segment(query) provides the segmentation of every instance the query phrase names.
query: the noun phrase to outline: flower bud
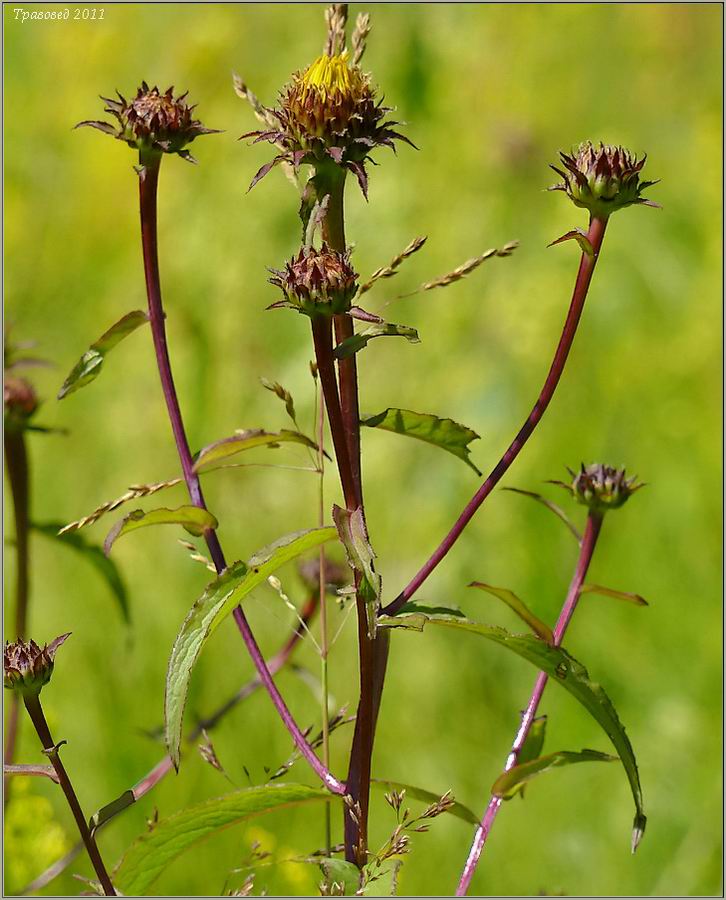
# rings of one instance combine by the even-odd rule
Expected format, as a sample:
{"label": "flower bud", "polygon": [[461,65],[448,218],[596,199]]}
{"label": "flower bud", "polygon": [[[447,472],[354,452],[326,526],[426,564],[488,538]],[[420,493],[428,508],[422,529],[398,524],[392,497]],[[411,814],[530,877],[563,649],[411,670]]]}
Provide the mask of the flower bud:
{"label": "flower bud", "polygon": [[76,127],[87,126],[95,128],[125,142],[142,153],[155,152],[176,153],[190,162],[196,161],[184,148],[198,136],[220,131],[204,127],[200,121],[192,118],[193,107],[184,102],[187,94],[174,98],[172,86],[163,95],[157,87],[150,88],[143,81],[135,97],[129,102],[118,92],[119,101],[102,97],[106,105],[104,112],[114,116],[117,121],[115,125],[102,121],[82,121]]}
{"label": "flower bud", "polygon": [[303,247],[298,254],[286,263],[284,270],[271,270],[272,276],[268,281],[282,290],[285,300],[273,304],[271,308],[290,306],[309,316],[324,315],[330,316],[347,312],[350,308],[351,301],[357,290],[357,275],[350,263],[350,251],[343,253],[331,250],[324,241],[321,248],[317,250],[313,247]]}
{"label": "flower bud", "polygon": [[21,430],[38,407],[38,400],[33,386],[25,378],[6,376],[3,384],[4,402],[4,417],[5,427],[11,430]]}
{"label": "flower bud", "polygon": [[25,696],[38,695],[45,684],[49,682],[54,668],[54,658],[58,649],[71,634],[67,632],[41,648],[32,639],[27,643],[21,640],[12,643],[6,642],[3,655],[4,688],[14,690]]}
{"label": "flower bud", "polygon": [[577,502],[587,506],[594,511],[604,512],[622,506],[632,494],[645,485],[637,482],[637,475],[627,479],[625,469],[619,469],[601,464],[591,464],[586,466],[582,463],[580,471],[576,473],[568,468],[573,480],[571,484],[555,482],[570,491]]}
{"label": "flower bud", "polygon": [[614,211],[627,206],[639,204],[657,207],[657,203],[641,198],[641,192],[658,182],[654,181],[640,182],[639,177],[646,160],[646,155],[640,159],[625,148],[600,144],[597,148],[589,141],[580,145],[576,154],[568,155],[561,151],[560,156],[564,171],[554,166],[550,166],[563,180],[563,184],[553,185],[550,190],[563,190],[577,206],[588,209],[592,216],[605,219]]}

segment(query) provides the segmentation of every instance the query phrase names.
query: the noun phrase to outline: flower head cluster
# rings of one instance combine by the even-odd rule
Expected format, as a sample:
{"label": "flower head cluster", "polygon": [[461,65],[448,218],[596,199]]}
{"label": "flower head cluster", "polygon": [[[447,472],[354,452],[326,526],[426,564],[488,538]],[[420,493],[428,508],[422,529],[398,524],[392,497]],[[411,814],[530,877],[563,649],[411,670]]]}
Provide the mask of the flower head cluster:
{"label": "flower head cluster", "polygon": [[631,495],[644,486],[643,483],[637,483],[637,476],[627,478],[625,470],[601,464],[591,464],[586,466],[582,464],[580,469],[577,473],[568,468],[573,481],[569,484],[555,482],[568,490],[577,501],[594,511],[603,512],[620,507],[628,500]]}
{"label": "flower head cluster", "polygon": [[58,649],[71,634],[67,633],[58,637],[49,644],[39,647],[32,639],[27,643],[21,640],[12,643],[6,642],[3,655],[4,687],[18,692],[27,696],[39,694],[43,686],[49,682],[53,671],[55,655]]}
{"label": "flower head cluster", "polygon": [[402,140],[414,146],[406,137],[393,128],[399,123],[385,119],[391,109],[382,105],[382,98],[376,101],[376,92],[369,77],[355,64],[350,64],[346,49],[339,53],[323,54],[304,70],[293,75],[291,83],[281,91],[278,108],[266,110],[268,128],[247,133],[241,137],[255,137],[255,142],[266,141],[279,147],[283,151],[260,169],[252,182],[252,187],[278,163],[287,162],[296,169],[303,163],[319,165],[329,161],[354,172],[363,192],[367,193],[366,159],[377,146],[387,146],[395,150],[395,140]]}
{"label": "flower head cluster", "polygon": [[163,94],[157,87],[149,88],[146,82],[142,82],[134,98],[129,102],[118,92],[119,101],[102,97],[106,105],[105,112],[115,117],[116,125],[103,121],[88,120],[79,123],[76,127],[87,126],[95,128],[120,140],[141,152],[176,153],[188,161],[196,162],[190,153],[184,148],[200,135],[215,133],[220,131],[204,127],[202,123],[191,116],[195,106],[189,106],[185,101],[186,93],[175,98],[172,86]]}
{"label": "flower head cluster", "polygon": [[38,407],[38,400],[34,389],[30,382],[24,378],[6,375],[3,384],[4,412],[4,423],[6,428],[10,430],[22,430]]}
{"label": "flower head cluster", "polygon": [[600,144],[597,148],[590,141],[580,145],[577,152],[570,155],[560,152],[563,169],[551,166],[563,179],[563,183],[552,186],[551,190],[563,190],[577,206],[588,209],[593,216],[605,218],[618,209],[637,204],[658,206],[653,202],[641,197],[641,192],[658,182],[654,181],[640,182],[640,173],[646,161],[645,155],[640,159],[629,151],[621,147]]}
{"label": "flower head cluster", "polygon": [[274,304],[269,308],[292,307],[309,316],[324,315],[330,316],[347,312],[357,289],[357,275],[350,263],[350,251],[340,252],[330,249],[324,241],[319,250],[311,246],[302,248],[296,256],[286,263],[283,270],[270,269],[272,276],[268,281],[282,290],[285,299]]}

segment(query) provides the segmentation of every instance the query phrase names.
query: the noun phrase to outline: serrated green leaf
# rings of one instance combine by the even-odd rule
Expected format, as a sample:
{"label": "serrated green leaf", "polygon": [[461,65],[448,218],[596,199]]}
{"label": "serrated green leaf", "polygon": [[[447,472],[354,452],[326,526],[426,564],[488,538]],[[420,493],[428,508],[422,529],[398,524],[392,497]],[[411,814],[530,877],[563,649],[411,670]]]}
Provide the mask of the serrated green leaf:
{"label": "serrated green leaf", "polygon": [[194,466],[194,472],[204,468],[245,450],[261,446],[276,448],[283,442],[292,442],[301,444],[315,450],[319,449],[317,444],[300,432],[284,429],[277,433],[273,433],[257,429],[252,430],[240,430],[230,437],[217,441],[202,449],[197,455]]}
{"label": "serrated green leaf", "polygon": [[167,670],[165,702],[165,737],[170,756],[178,769],[184,709],[192,670],[205,643],[228,614],[254,589],[284,564],[308,551],[319,547],[337,536],[336,529],[331,526],[287,535],[254,555],[247,564],[240,562],[235,563],[208,585],[201,597],[195,602],[181,627],[173,646]]}
{"label": "serrated green leaf", "polygon": [[155,824],[150,832],[143,834],[132,843],[118,865],[112,877],[116,887],[126,896],[137,896],[145,894],[169,864],[187,849],[220,829],[262,814],[291,806],[309,803],[330,801],[333,795],[324,789],[295,784],[282,784],[248,788],[192,806]]}
{"label": "serrated green leaf", "polygon": [[336,347],[334,354],[337,359],[343,359],[351,356],[363,349],[371,339],[384,336],[397,336],[406,338],[410,343],[419,343],[420,339],[417,331],[412,327],[383,322],[373,324],[368,328],[345,339]]}
{"label": "serrated green leaf", "polygon": [[[502,628],[478,623],[456,616],[431,614],[424,606],[403,615],[378,617],[379,627],[400,627],[421,631],[429,624],[458,629],[476,634],[507,648],[534,665],[575,697],[607,734],[619,755],[628,779],[636,808],[633,836],[633,851],[637,845],[645,827],[646,819],[643,809],[643,801],[636,760],[631,743],[612,703],[602,687],[591,680],[585,667],[561,647],[554,647],[531,635],[514,635]],[[416,609],[414,604],[408,604],[408,610]]]}
{"label": "serrated green leaf", "polygon": [[111,528],[104,542],[104,553],[108,555],[114,542],[120,537],[134,530],[145,527],[163,524],[175,524],[182,525],[186,531],[195,536],[200,536],[208,529],[216,529],[218,524],[216,518],[205,509],[189,505],[185,505],[175,509],[159,508],[146,512],[140,509],[133,510]]}
{"label": "serrated green leaf", "polygon": [[390,407],[378,414],[361,419],[361,425],[397,433],[429,443],[447,451],[463,461],[481,477],[482,473],[469,458],[470,451],[468,445],[474,440],[479,439],[479,434],[449,418],[440,418],[431,414],[416,413],[410,410]]}
{"label": "serrated green leaf", "polygon": [[126,588],[115,562],[108,558],[101,547],[87,542],[83,536],[77,532],[58,533],[64,526],[59,523],[34,523],[31,527],[36,531],[69,547],[81,553],[86,559],[99,573],[104,579],[118,603],[124,622],[130,623],[130,612]]}
{"label": "serrated green leaf", "polygon": [[508,589],[496,587],[476,581],[467,586],[477,588],[501,600],[527,624],[536,635],[549,643],[553,643],[554,639],[552,629],[536,616],[517,595]]}
{"label": "serrated green leaf", "polygon": [[580,594],[587,593],[595,593],[632,603],[639,606],[648,606],[648,602],[643,597],[638,594],[620,591],[593,584],[587,583],[582,585],[580,590]]}
{"label": "serrated green leaf", "polygon": [[374,565],[375,554],[370,544],[363,514],[361,508],[351,511],[333,505],[333,517],[340,539],[344,546],[350,566],[362,576],[359,591],[363,597],[366,607],[369,638],[374,639],[382,586],[381,578],[375,570]]}
{"label": "serrated green leaf", "polygon": [[519,764],[500,775],[492,787],[491,792],[493,796],[508,800],[521,790],[525,784],[535,777],[554,768],[582,762],[594,761],[607,762],[617,762],[620,757],[591,750],[585,749],[579,752],[569,751],[560,751]]}
{"label": "serrated green leaf", "polygon": [[[393,790],[399,791],[405,790],[407,796],[428,804],[435,803],[441,798],[442,794],[423,789],[406,783],[381,779],[371,779],[371,786],[389,792]],[[468,823],[477,826],[479,825],[479,820],[474,812],[458,801],[454,801],[453,805],[448,809],[447,813]]]}
{"label": "serrated green leaf", "polygon": [[125,338],[139,327],[148,321],[148,314],[138,309],[125,315],[101,336],[82,356],[73,368],[63,384],[58,394],[59,400],[96,379],[100,373],[106,354]]}

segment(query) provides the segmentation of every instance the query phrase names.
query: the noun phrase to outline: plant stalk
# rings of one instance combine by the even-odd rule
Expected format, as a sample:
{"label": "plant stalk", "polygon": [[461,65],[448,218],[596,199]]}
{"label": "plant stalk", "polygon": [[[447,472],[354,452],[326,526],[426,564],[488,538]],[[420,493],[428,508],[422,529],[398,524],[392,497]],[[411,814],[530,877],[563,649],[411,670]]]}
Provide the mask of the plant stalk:
{"label": "plant stalk", "polygon": [[[155,154],[146,160],[142,159],[143,168],[139,180],[142,243],[150,323],[162,387],[184,477],[192,504],[200,508],[207,509],[199,479],[193,468],[193,460],[187,440],[172,374],[167,345],[159,272],[157,243],[157,193],[161,154]],[[292,716],[276,686],[255,639],[242,608],[238,605],[233,612],[233,616],[261,680],[269,694],[275,708],[297,747],[326,787],[335,793],[343,794],[346,788],[322,765]],[[215,530],[207,529],[204,536],[217,572],[221,573],[226,567],[225,558]]]}
{"label": "plant stalk", "polygon": [[40,703],[39,694],[23,697],[24,704],[37,732],[44,750],[51,762],[75,820],[89,857],[106,896],[116,896],[116,892],[108,874],[95,841],[91,835],[85,818],[69,777],[60,759],[58,747],[53,740]]}
{"label": "plant stalk", "polygon": [[[588,571],[599,535],[603,519],[600,513],[590,511],[587,521],[574,574],[564,603],[554,630],[554,646],[560,646],[578,603],[580,592]],[[469,888],[487,839],[503,801],[500,797],[492,796],[477,831],[456,892],[456,896],[465,896]],[[508,771],[517,765],[520,754],[525,744],[536,716],[548,678],[544,672],[540,672],[523,715],[520,726],[505,764],[504,771]]]}
{"label": "plant stalk", "polygon": [[429,559],[395,600],[382,610],[382,614],[393,615],[411,598],[445,557],[477,511],[512,464],[526,443],[544,414],[558,385],[576,333],[592,277],[599,255],[608,220],[592,217],[587,236],[593,250],[592,256],[583,251],[570,306],[561,336],[549,371],[536,403],[525,422],[504,454],[466,507],[442,542]]}

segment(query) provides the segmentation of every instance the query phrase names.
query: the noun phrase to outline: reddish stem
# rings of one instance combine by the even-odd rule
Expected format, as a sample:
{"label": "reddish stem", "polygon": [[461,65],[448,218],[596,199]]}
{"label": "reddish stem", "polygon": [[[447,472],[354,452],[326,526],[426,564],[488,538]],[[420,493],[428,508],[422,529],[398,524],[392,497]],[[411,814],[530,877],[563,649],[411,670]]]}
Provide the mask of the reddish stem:
{"label": "reddish stem", "polygon": [[[580,592],[593,556],[603,520],[600,514],[591,512],[588,518],[575,571],[564,603],[554,631],[554,646],[560,646],[576,608],[580,596]],[[456,892],[456,896],[465,896],[475,872],[487,839],[503,801],[501,797],[492,796],[477,831]],[[538,708],[549,677],[544,672],[540,672],[522,718],[521,723],[503,771],[508,771],[516,765],[537,714]]]}
{"label": "reddish stem", "polygon": [[550,369],[537,401],[525,422],[504,454],[466,507],[442,542],[430,558],[396,599],[382,610],[382,614],[393,615],[408,602],[444,558],[493,489],[512,464],[537,426],[549,404],[560,380],[575,336],[606,229],[607,220],[592,217],[587,236],[593,251],[592,255],[583,252],[567,317]]}

